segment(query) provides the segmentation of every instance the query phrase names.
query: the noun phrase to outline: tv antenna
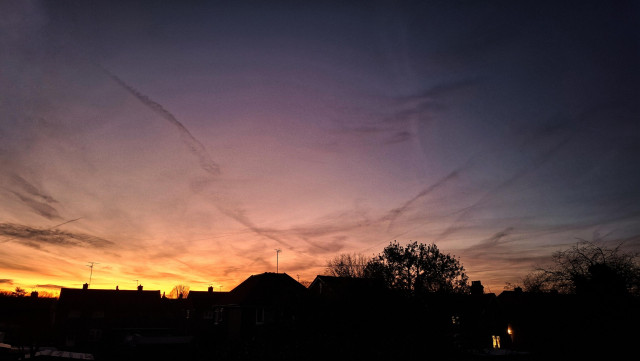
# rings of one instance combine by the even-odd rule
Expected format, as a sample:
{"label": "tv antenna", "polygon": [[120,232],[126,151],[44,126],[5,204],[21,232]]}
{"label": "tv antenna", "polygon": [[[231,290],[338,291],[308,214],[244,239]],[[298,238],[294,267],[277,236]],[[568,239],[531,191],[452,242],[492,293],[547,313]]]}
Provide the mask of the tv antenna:
{"label": "tv antenna", "polygon": [[96,262],[87,262],[90,264],[86,265],[86,266],[90,268],[90,277],[88,285],[89,284],[90,286],[92,279],[92,271],[95,264],[100,264]]}
{"label": "tv antenna", "polygon": [[276,273],[278,273],[279,269],[278,270],[279,264],[279,253],[282,251],[279,249],[275,249],[277,258],[277,266]]}

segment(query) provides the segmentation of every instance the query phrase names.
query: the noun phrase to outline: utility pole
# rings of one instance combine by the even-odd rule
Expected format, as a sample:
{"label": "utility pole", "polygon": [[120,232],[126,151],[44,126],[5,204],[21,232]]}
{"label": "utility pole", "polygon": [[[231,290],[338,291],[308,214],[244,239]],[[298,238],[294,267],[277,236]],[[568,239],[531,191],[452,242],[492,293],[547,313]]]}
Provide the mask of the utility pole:
{"label": "utility pole", "polygon": [[276,273],[280,272],[279,271],[278,266],[279,268],[279,253],[282,251],[279,249],[275,249],[277,258],[277,266]]}
{"label": "utility pole", "polygon": [[87,262],[90,263],[86,266],[90,268],[90,277],[88,285],[89,284],[90,286],[92,279],[92,271],[95,264],[100,264],[96,262]]}

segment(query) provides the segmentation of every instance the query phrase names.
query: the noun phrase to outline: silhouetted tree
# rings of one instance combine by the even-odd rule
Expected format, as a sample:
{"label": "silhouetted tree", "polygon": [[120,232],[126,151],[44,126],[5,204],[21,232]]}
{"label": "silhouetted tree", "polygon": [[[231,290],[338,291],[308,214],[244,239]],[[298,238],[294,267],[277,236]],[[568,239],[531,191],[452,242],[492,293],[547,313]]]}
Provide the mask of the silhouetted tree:
{"label": "silhouetted tree", "polygon": [[540,267],[523,278],[525,290],[533,292],[554,289],[564,293],[575,293],[640,294],[640,267],[637,261],[638,253],[622,252],[619,245],[614,248],[608,248],[595,242],[580,240],[578,243],[566,250],[556,252],[553,256],[553,264],[548,267]]}
{"label": "silhouetted tree", "polygon": [[13,292],[12,291],[4,290],[0,290],[0,296],[7,297],[9,296],[13,296]]}
{"label": "silhouetted tree", "polygon": [[428,292],[451,293],[465,293],[469,291],[468,278],[464,271],[464,268],[457,258],[451,255],[442,253],[435,244],[427,244],[412,242],[404,247],[395,241],[388,245],[381,254],[371,260],[365,268],[364,275],[368,277],[378,277],[383,279],[389,288],[402,290],[412,295]]}
{"label": "silhouetted tree", "polygon": [[326,269],[329,275],[333,276],[344,277],[360,278],[364,277],[367,264],[372,260],[361,254],[354,253],[352,254],[340,254],[331,259],[327,263],[327,267]]}
{"label": "silhouetted tree", "polygon": [[38,297],[41,298],[58,298],[58,297],[55,293],[47,291],[38,291]]}
{"label": "silhouetted tree", "polygon": [[177,298],[175,299],[183,298],[187,298],[189,291],[190,287],[185,285],[175,285],[171,291],[170,290],[169,298]]}
{"label": "silhouetted tree", "polygon": [[20,297],[24,297],[26,294],[26,290],[23,289],[17,286],[13,292],[13,296]]}

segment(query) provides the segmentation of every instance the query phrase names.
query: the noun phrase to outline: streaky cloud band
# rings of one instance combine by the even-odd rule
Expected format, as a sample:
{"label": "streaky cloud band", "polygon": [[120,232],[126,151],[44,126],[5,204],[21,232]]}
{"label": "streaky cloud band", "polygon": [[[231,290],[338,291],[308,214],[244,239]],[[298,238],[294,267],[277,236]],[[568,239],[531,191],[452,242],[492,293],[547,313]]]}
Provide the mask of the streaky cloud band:
{"label": "streaky cloud band", "polygon": [[143,104],[161,116],[175,126],[179,132],[182,140],[192,154],[197,157],[201,168],[206,172],[213,176],[219,176],[221,173],[220,166],[213,161],[205,148],[173,114],[167,110],[161,105],[131,86],[115,75],[103,68],[104,71],[120,86],[131,94]]}

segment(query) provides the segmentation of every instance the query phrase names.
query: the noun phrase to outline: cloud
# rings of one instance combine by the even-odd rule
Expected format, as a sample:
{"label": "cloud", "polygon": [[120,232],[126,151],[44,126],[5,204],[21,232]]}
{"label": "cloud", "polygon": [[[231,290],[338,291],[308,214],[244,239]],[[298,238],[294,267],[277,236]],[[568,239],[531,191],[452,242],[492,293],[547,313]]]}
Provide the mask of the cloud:
{"label": "cloud", "polygon": [[413,137],[412,133],[408,131],[398,131],[389,138],[385,143],[386,144],[393,144],[405,142],[409,140]]}
{"label": "cloud", "polygon": [[[1,178],[2,188],[12,195],[34,212],[50,220],[61,218],[59,212],[53,204],[58,203],[53,197],[40,189],[33,184],[18,174],[8,172],[5,176]],[[13,167],[11,164],[6,164],[7,168]]]}
{"label": "cloud", "polygon": [[12,240],[27,246],[38,249],[44,244],[66,247],[85,247],[104,248],[112,246],[113,242],[102,238],[82,233],[74,233],[62,231],[54,229],[40,229],[18,224],[8,223],[0,223],[0,236],[8,237],[8,239],[2,240],[3,243]]}
{"label": "cloud", "polygon": [[0,269],[5,269],[21,271],[26,271],[30,272],[39,273],[41,270],[38,269],[25,264],[20,264],[12,262],[14,261],[0,259]]}
{"label": "cloud", "polygon": [[38,214],[48,219],[59,219],[61,218],[57,209],[53,207],[46,203],[38,201],[29,197],[14,191],[9,191],[13,194],[21,201],[32,210]]}
{"label": "cloud", "polygon": [[436,241],[442,240],[464,227],[463,223],[471,214],[475,210],[480,206],[488,202],[498,194],[507,190],[523,178],[531,174],[535,171],[554,158],[569,142],[572,136],[568,135],[551,145],[549,149],[545,149],[541,152],[523,168],[515,172],[509,177],[487,191],[474,202],[470,205],[462,208],[456,212],[458,215],[451,224],[436,237]]}
{"label": "cloud", "polygon": [[468,78],[460,80],[438,84],[422,92],[418,92],[412,95],[400,98],[399,98],[402,102],[411,103],[416,103],[424,105],[428,103],[434,103],[435,106],[435,100],[441,100],[476,88],[480,83],[480,78]]}
{"label": "cloud", "polygon": [[11,285],[13,284],[13,280],[11,279],[0,279],[0,284],[4,284]]}
{"label": "cloud", "polygon": [[280,237],[278,235],[279,232],[277,230],[259,227],[254,224],[249,218],[245,216],[243,211],[240,209],[228,209],[221,206],[217,206],[218,210],[230,218],[236,220],[236,221],[255,233],[266,238],[273,240],[282,245],[290,249],[294,249],[294,247],[289,243],[285,241]]}
{"label": "cloud", "polygon": [[[432,113],[446,108],[446,100],[450,97],[459,95],[477,85],[478,81],[474,79],[466,79],[459,81],[439,84],[425,91],[402,97],[394,97],[385,102],[382,109],[377,113],[370,114],[366,121],[357,119],[350,123],[341,118],[340,122],[336,124],[339,133],[364,137],[383,136],[387,139],[382,140],[382,144],[388,145],[406,142],[415,137],[411,127],[416,123],[432,120]],[[368,113],[369,109],[363,110],[364,113]]]}
{"label": "cloud", "polygon": [[514,232],[514,227],[508,227],[503,230],[496,233],[490,237],[484,240],[479,243],[467,248],[467,251],[477,250],[486,251],[493,248],[500,246],[504,241],[502,240]]}
{"label": "cloud", "polygon": [[118,77],[103,68],[104,71],[119,85],[130,93],[142,103],[153,111],[161,116],[175,126],[178,131],[183,142],[188,148],[192,154],[196,156],[202,169],[206,172],[215,177],[221,174],[220,166],[213,161],[205,148],[189,131],[176,117],[162,106],[126,83]]}
{"label": "cloud", "polygon": [[54,284],[38,284],[34,286],[36,287],[34,288],[41,288],[58,290],[65,287],[65,286],[58,285]]}
{"label": "cloud", "polygon": [[380,221],[389,221],[388,230],[391,230],[393,224],[395,220],[408,210],[415,202],[431,193],[435,190],[453,179],[457,178],[460,170],[455,170],[433,184],[427,187],[420,192],[415,196],[403,204],[399,207],[393,209],[386,215],[381,218]]}
{"label": "cloud", "polygon": [[30,183],[20,176],[14,173],[10,178],[13,184],[20,188],[25,192],[48,203],[56,203],[58,202],[49,195],[41,191],[31,183]]}

